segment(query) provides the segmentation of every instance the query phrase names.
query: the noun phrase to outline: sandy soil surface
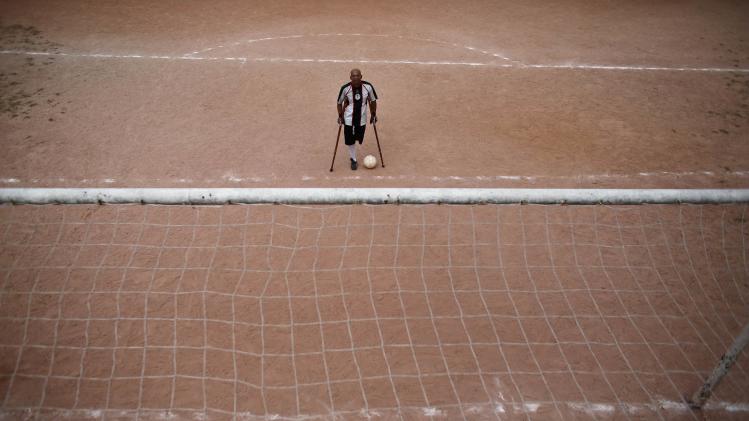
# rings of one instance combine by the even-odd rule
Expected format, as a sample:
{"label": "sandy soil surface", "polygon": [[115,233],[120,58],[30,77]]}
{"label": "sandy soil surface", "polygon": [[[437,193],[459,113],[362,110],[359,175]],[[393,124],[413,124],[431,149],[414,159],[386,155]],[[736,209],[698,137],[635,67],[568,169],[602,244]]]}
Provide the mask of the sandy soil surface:
{"label": "sandy soil surface", "polygon": [[[746,3],[702,2],[657,5],[646,3],[591,5],[581,2],[554,3],[438,2],[378,2],[377,6],[356,10],[346,2],[274,2],[270,4],[239,2],[64,2],[29,1],[0,4],[0,50],[16,52],[0,54],[0,186],[123,187],[266,187],[277,186],[376,187],[395,186],[446,187],[748,187],[749,178],[749,31],[745,25],[749,12]],[[353,66],[359,67],[381,96],[378,127],[386,168],[351,172],[342,140],[334,173],[328,173],[336,132],[333,98]],[[374,132],[369,126],[363,152],[377,154]],[[628,69],[580,68],[584,65],[624,66]],[[674,68],[714,68],[718,71],[678,70]]]}

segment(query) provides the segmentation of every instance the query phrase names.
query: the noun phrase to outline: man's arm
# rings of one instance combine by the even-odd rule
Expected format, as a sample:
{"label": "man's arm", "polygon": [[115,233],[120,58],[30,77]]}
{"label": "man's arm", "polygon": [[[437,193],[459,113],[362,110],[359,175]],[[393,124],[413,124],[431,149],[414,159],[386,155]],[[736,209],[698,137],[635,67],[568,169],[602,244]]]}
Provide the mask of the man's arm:
{"label": "man's arm", "polygon": [[377,107],[377,101],[373,101],[369,100],[369,105],[371,109],[371,114],[370,123],[373,124],[377,121],[376,113]]}
{"label": "man's arm", "polygon": [[341,103],[337,103],[338,121],[338,125],[343,124],[343,108]]}
{"label": "man's arm", "polygon": [[348,105],[348,98],[346,98],[342,104],[340,103],[337,104],[338,118],[338,123],[339,125],[344,124],[344,111],[345,109]]}

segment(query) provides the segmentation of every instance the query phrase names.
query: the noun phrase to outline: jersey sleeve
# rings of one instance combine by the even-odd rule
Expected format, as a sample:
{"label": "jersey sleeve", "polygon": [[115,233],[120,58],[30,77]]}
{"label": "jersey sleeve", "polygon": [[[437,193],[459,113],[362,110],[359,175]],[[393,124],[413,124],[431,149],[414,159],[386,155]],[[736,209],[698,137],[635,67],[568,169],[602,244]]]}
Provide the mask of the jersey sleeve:
{"label": "jersey sleeve", "polygon": [[377,101],[378,97],[374,88],[370,83],[366,83],[364,86],[368,89],[369,93],[369,97],[370,101],[374,102]]}
{"label": "jersey sleeve", "polygon": [[343,104],[345,100],[347,93],[348,84],[342,86],[340,90],[338,95],[337,102],[339,104]]}

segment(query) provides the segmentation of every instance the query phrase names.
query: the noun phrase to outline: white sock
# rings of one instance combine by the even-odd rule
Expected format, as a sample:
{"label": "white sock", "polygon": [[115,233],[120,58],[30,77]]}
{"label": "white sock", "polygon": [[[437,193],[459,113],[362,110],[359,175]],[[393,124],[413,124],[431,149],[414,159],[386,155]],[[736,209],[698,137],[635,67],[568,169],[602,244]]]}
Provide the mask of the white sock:
{"label": "white sock", "polygon": [[350,145],[346,145],[348,146],[350,158],[355,161],[356,161],[356,145],[354,144]]}

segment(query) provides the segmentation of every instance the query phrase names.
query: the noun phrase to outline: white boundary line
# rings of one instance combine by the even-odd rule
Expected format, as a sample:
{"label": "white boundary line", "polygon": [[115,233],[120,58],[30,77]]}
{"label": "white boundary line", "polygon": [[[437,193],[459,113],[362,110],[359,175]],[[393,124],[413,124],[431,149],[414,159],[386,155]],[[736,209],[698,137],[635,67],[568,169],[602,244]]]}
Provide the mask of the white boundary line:
{"label": "white boundary line", "polygon": [[354,33],[318,33],[314,34],[299,34],[282,36],[255,38],[210,47],[184,54],[184,56],[194,56],[208,52],[226,48],[262,42],[291,39],[325,37],[362,37],[385,38],[431,43],[470,51],[474,53],[479,53],[492,58],[497,58],[522,65],[522,62],[510,58],[501,53],[495,52],[491,52],[487,50],[471,46],[428,38],[414,37],[402,35],[376,34]]}
{"label": "white boundary line", "polygon": [[259,57],[199,57],[187,55],[180,56],[97,53],[57,53],[10,50],[0,50],[0,54],[9,55],[24,55],[57,56],[81,58],[124,59],[137,59],[201,61],[217,62],[262,63],[353,63],[449,66],[532,69],[602,70],[625,71],[653,71],[743,73],[749,73],[749,69],[745,68],[699,67],[634,66],[623,66],[592,64],[533,64],[489,62],[433,61],[402,60],[350,59],[315,58]]}
{"label": "white boundary line", "polygon": [[429,203],[462,204],[481,204],[485,203],[502,204],[518,203],[557,204],[561,203],[576,204],[706,203],[749,203],[749,189],[544,189],[510,188],[489,189],[475,188],[90,188],[0,188],[0,203],[50,204],[55,203],[75,204],[96,203],[187,204],[200,204],[213,205],[238,203],[249,204],[272,203],[295,204],[350,204],[357,203],[380,204],[420,204]]}
{"label": "white boundary line", "polygon": [[[255,414],[248,412],[235,412],[216,409],[210,409],[211,413],[230,414],[241,420],[286,420],[303,421],[338,419],[347,415],[374,417],[379,418],[407,414],[444,418],[446,408],[428,407],[400,406],[401,407],[365,411],[355,409],[340,411],[334,411],[324,414],[301,414],[297,416],[283,416],[275,414]],[[613,403],[594,403],[571,401],[563,401],[558,403],[578,413],[584,413],[594,417],[598,415],[609,419],[618,415],[628,419],[628,415],[653,415],[653,411],[669,414],[685,414],[693,412],[686,403],[670,400],[658,400],[650,403],[625,403],[620,406]],[[540,409],[548,409],[554,405],[547,401],[528,401],[524,403],[496,402],[490,403],[465,404],[462,409],[463,413],[476,415],[503,414],[525,415],[541,412]],[[104,409],[72,409],[44,408],[42,413],[60,418],[100,419],[104,416],[116,418],[130,418],[140,410]],[[205,419],[205,410],[174,408],[172,409],[140,409],[150,419],[173,419],[180,416],[192,415],[189,419]],[[735,413],[749,413],[749,404],[721,401],[707,404],[702,409],[710,419],[724,412]],[[0,412],[0,419],[11,418],[22,413],[32,415],[34,410],[30,408],[2,408]]]}

